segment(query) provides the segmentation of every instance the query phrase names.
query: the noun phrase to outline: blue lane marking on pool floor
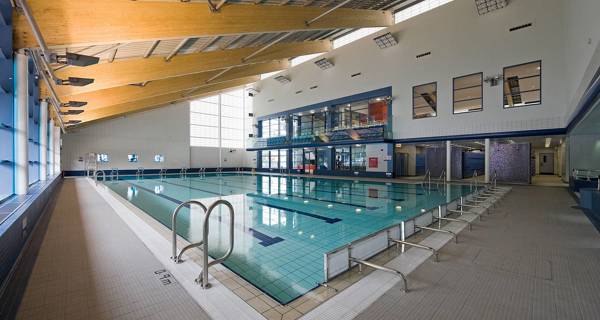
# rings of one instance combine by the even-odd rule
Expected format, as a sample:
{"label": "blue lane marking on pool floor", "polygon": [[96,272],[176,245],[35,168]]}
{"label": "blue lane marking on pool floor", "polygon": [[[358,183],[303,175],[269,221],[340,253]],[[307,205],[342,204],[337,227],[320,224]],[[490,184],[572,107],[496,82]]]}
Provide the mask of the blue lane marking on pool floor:
{"label": "blue lane marking on pool floor", "polygon": [[[327,223],[332,224],[342,221],[342,219],[338,218],[332,218],[326,217],[311,213],[297,210],[283,207],[271,204],[269,204],[261,202],[255,200],[256,203],[262,206],[266,206],[267,207],[281,210],[285,212],[295,213],[324,221]],[[252,198],[252,195],[248,195],[251,196]]]}
{"label": "blue lane marking on pool floor", "polygon": [[[242,228],[244,232],[251,234],[252,236],[260,241],[259,244],[265,247],[284,241],[285,239],[278,237],[271,237],[263,233],[252,228],[246,229]],[[153,191],[142,186],[130,183],[126,183],[133,187],[138,188],[147,192],[149,192],[155,195],[170,201],[179,205],[183,203],[183,202],[179,200],[160,193],[158,194]],[[189,205],[185,205],[185,207],[189,208]]]}

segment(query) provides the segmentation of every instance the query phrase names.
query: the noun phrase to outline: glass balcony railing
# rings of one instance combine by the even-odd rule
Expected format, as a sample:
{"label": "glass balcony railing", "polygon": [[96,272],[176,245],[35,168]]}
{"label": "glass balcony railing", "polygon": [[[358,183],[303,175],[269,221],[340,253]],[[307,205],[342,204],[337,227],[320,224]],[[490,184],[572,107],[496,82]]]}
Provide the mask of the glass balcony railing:
{"label": "glass balcony railing", "polygon": [[347,127],[336,127],[317,134],[303,135],[291,137],[292,138],[283,136],[279,137],[261,138],[252,138],[248,140],[248,144],[249,148],[257,148],[280,147],[310,144],[324,144],[333,142],[348,141],[362,141],[375,140],[389,138],[390,133],[385,123],[377,122],[357,126]]}

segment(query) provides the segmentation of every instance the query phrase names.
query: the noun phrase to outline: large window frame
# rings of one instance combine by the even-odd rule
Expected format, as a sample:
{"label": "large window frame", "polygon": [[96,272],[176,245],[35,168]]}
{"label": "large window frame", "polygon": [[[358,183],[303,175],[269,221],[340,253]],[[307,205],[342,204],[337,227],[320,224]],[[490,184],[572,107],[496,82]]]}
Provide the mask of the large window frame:
{"label": "large window frame", "polygon": [[[503,68],[502,100],[504,109],[513,109],[522,107],[526,107],[540,105],[542,104],[542,60],[536,60],[528,62],[509,66]],[[514,100],[515,92],[506,92],[507,78],[507,70],[513,68],[525,66],[531,64],[538,64],[537,69],[538,73],[530,76],[522,77],[517,77],[518,80],[538,78],[538,89],[526,90],[523,91],[519,90],[518,94],[524,93],[535,92],[539,92],[539,99],[535,103],[531,103],[520,105],[507,106],[507,97],[511,96]]]}
{"label": "large window frame", "polygon": [[[475,112],[483,111],[483,72],[478,72],[474,73],[455,77],[452,79],[453,93],[453,101],[452,106],[453,110],[453,114],[465,114]],[[463,99],[461,100],[456,100],[456,95],[457,91],[464,90],[475,89],[479,87],[479,97]],[[456,112],[457,107],[456,104],[462,102],[473,101],[477,100],[481,101],[480,102],[480,107],[476,109],[469,109],[463,112]],[[468,86],[466,87],[457,88],[456,85],[457,80],[465,79],[477,75],[480,77],[479,85]]]}
{"label": "large window frame", "polygon": [[[437,89],[438,89],[437,81],[433,81],[435,82],[431,82],[413,86],[412,89],[412,109],[413,119],[422,119],[433,118],[438,116],[438,93]],[[422,96],[416,96],[417,88],[429,86],[434,84],[435,92],[435,107],[428,106],[433,109],[433,115],[421,116],[416,116],[415,109],[416,108],[415,101],[417,98],[421,98],[425,100]]]}
{"label": "large window frame", "polygon": [[253,109],[252,101],[245,93],[244,88],[239,88],[215,95],[195,100],[190,102],[190,146],[195,147],[205,147],[239,149],[243,149],[247,147],[247,139],[249,135],[253,130],[253,120],[251,116]]}

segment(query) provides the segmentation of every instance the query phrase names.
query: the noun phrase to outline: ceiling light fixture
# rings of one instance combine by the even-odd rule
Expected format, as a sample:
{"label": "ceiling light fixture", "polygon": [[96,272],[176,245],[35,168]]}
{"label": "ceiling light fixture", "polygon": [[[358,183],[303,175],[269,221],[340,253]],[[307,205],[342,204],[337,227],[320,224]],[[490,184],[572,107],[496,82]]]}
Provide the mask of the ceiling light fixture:
{"label": "ceiling light fixture", "polygon": [[388,48],[394,46],[398,44],[397,40],[393,37],[391,33],[390,34],[389,32],[374,38],[373,39],[380,49],[383,49]]}
{"label": "ceiling light fixture", "polygon": [[552,140],[552,138],[548,138],[550,137],[546,138],[545,139],[545,148],[550,148]]}
{"label": "ceiling light fixture", "polygon": [[318,66],[320,69],[325,70],[334,67],[334,65],[332,61],[326,58],[322,58],[314,62],[314,64]]}
{"label": "ceiling light fixture", "polygon": [[81,86],[85,86],[90,84],[94,82],[94,79],[86,78],[70,77],[66,80],[62,79],[56,79],[55,81],[57,85],[62,85]]}
{"label": "ceiling light fixture", "polygon": [[283,84],[286,84],[291,82],[291,79],[285,76],[281,75],[274,78],[274,79],[279,82]]}
{"label": "ceiling light fixture", "polygon": [[68,101],[67,103],[63,103],[62,102],[61,107],[66,107],[75,108],[82,107],[88,104],[88,102],[80,101]]}
{"label": "ceiling light fixture", "polygon": [[506,7],[508,4],[508,0],[475,0],[475,2],[477,9],[479,15],[483,15],[496,10]]}

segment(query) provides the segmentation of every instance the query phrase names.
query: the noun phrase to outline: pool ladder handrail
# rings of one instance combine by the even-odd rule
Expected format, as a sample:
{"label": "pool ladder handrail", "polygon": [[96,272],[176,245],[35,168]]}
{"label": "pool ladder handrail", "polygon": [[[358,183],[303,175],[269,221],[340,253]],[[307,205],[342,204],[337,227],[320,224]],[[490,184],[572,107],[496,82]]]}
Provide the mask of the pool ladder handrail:
{"label": "pool ladder handrail", "polygon": [[424,184],[428,184],[428,187],[431,188],[431,171],[429,170],[427,170],[423,179],[422,182],[423,187],[426,185]]}
{"label": "pool ladder handrail", "polygon": [[216,175],[220,175],[222,173],[223,169],[222,167],[217,167],[215,170],[215,172],[218,174]]}
{"label": "pool ladder handrail", "polygon": [[180,170],[179,175],[180,173],[180,178],[184,179],[185,177],[186,179],[187,175],[188,168],[182,167]]}
{"label": "pool ladder handrail", "polygon": [[[234,209],[230,202],[223,199],[221,199],[214,202],[209,208],[204,219],[203,228],[203,265],[202,272],[195,281],[197,283],[201,285],[203,289],[207,289],[211,286],[208,281],[208,269],[213,265],[222,263],[224,261],[232,254],[234,246],[234,218],[235,214]],[[230,217],[229,249],[221,258],[214,259],[210,263],[208,260],[208,246],[209,224],[209,218],[214,209],[220,205],[225,205],[228,209]]]}
{"label": "pool ladder handrail", "polygon": [[[207,209],[205,205],[198,201],[194,200],[187,201],[179,205],[174,211],[172,215],[172,258],[175,263],[180,263],[182,254],[189,249],[196,247],[202,246],[203,255],[202,272],[195,281],[198,285],[199,283],[204,290],[210,288],[210,284],[208,281],[208,269],[212,266],[223,262],[232,254],[234,245],[234,218],[235,214],[234,209],[230,202],[226,200],[221,199],[216,201]],[[203,222],[203,237],[202,242],[192,243],[183,248],[178,255],[177,252],[177,244],[176,221],[177,215],[182,208],[191,204],[199,205],[205,213],[205,216]],[[227,252],[222,257],[209,262],[208,259],[208,248],[209,220],[210,216],[215,208],[220,205],[225,205],[228,209],[230,217],[229,247]]]}
{"label": "pool ladder handrail", "polygon": [[106,179],[106,175],[104,171],[102,170],[95,170],[93,174],[93,177],[95,181],[96,186],[98,184],[99,174],[100,172],[102,175],[103,180],[105,183]]}
{"label": "pool ladder handrail", "polygon": [[362,265],[366,266],[382,271],[394,274],[400,277],[401,277],[403,284],[403,292],[408,292],[407,278],[406,277],[403,273],[398,270],[388,267],[377,264],[364,260],[357,259],[352,257],[349,257],[349,262],[353,262],[357,264],[359,268],[359,272],[362,272]]}
{"label": "pool ladder handrail", "polygon": [[138,167],[136,173],[136,179],[142,178],[144,174],[144,168],[142,167]]}
{"label": "pool ladder handrail", "polygon": [[444,186],[446,185],[447,179],[446,175],[447,175],[446,169],[443,169],[438,179],[437,184],[438,189],[440,184]]}
{"label": "pool ladder handrail", "polygon": [[162,167],[158,173],[158,175],[161,179],[166,177],[167,175],[167,169],[163,168]]}
{"label": "pool ladder handrail", "polygon": [[115,176],[116,176],[116,180],[120,180],[119,179],[119,169],[117,168],[111,168],[110,174],[110,178],[112,182],[113,181],[115,180]]}
{"label": "pool ladder handrail", "polygon": [[193,204],[198,206],[202,208],[205,214],[207,210],[206,206],[202,203],[198,201],[194,200],[190,200],[181,204],[173,211],[171,219],[172,233],[172,254],[171,259],[176,263],[182,262],[181,257],[186,250],[202,245],[202,241],[196,243],[192,243],[184,247],[178,254],[177,251],[177,246],[176,219],[179,212],[183,207],[189,207]]}

